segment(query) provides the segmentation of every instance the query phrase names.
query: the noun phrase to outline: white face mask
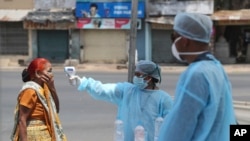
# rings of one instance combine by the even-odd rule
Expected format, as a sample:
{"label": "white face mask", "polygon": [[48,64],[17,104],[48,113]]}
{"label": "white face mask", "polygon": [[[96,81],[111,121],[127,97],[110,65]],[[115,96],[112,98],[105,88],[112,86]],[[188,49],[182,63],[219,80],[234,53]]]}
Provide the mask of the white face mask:
{"label": "white face mask", "polygon": [[176,48],[175,44],[179,39],[180,41],[181,37],[178,37],[174,42],[174,44],[173,42],[171,49],[172,47],[172,53],[175,58],[179,61],[181,62],[185,62],[185,61],[181,59],[180,55]]}
{"label": "white face mask", "polygon": [[148,82],[145,80],[143,79],[146,77],[140,77],[134,76],[133,79],[133,83],[138,87],[141,89],[143,89],[147,87],[148,86]]}
{"label": "white face mask", "polygon": [[180,55],[197,55],[207,52],[207,50],[198,52],[178,52],[175,45],[176,42],[182,38],[180,37],[178,37],[174,42],[172,45],[172,53],[176,59],[180,61],[181,62],[187,62],[181,58]]}

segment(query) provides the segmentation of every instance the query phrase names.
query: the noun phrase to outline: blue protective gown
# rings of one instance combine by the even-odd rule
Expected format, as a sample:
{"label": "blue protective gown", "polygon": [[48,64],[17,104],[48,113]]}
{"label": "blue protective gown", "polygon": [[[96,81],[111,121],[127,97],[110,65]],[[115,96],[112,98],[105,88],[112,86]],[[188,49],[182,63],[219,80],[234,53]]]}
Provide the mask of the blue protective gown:
{"label": "blue protective gown", "polygon": [[161,129],[159,137],[159,141],[225,141],[229,141],[230,134],[229,130],[230,128],[230,124],[236,124],[236,120],[234,111],[233,107],[232,96],[232,91],[230,82],[220,62],[215,59],[211,54],[207,54],[208,60],[201,60],[191,63],[185,72],[182,73],[179,80],[177,85],[176,90],[175,98],[173,107],[167,118],[164,122]]}
{"label": "blue protective gown", "polygon": [[154,135],[154,122],[157,117],[160,116],[164,118],[169,112],[172,106],[173,101],[171,96],[165,92],[161,90],[149,90],[145,89],[141,90],[133,84],[127,82],[119,83],[110,83],[104,84],[91,78],[83,77],[80,84],[78,88],[79,91],[87,90],[88,93],[94,98],[99,100],[103,100],[114,104],[118,106],[117,118],[123,121],[124,125],[124,134],[125,138],[124,141],[134,141],[134,130],[137,125],[142,125],[145,129],[147,133],[147,141],[153,141]]}

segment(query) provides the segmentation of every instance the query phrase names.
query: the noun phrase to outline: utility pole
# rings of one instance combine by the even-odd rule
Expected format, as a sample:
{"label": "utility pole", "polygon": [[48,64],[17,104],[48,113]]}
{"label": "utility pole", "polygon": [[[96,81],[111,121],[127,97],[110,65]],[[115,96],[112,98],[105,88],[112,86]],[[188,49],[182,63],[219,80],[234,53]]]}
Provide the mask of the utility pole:
{"label": "utility pole", "polygon": [[136,45],[137,29],[137,24],[138,8],[138,0],[131,0],[132,5],[131,10],[132,11],[131,14],[131,19],[130,36],[129,51],[128,58],[129,62],[128,63],[128,82],[132,82],[134,73],[135,63],[135,57]]}
{"label": "utility pole", "polygon": [[72,57],[72,29],[71,28],[67,31],[69,31],[69,59],[68,57],[69,61],[69,64],[67,65],[71,66],[72,64],[72,59],[71,61]]}

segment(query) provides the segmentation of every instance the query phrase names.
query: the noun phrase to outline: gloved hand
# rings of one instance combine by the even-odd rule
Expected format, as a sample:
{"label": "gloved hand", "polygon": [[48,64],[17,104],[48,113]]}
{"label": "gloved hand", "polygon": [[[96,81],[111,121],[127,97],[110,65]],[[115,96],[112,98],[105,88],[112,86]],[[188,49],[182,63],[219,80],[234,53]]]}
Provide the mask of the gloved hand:
{"label": "gloved hand", "polygon": [[70,76],[69,79],[69,83],[74,86],[79,86],[81,83],[81,78],[77,75],[72,75],[74,76]]}

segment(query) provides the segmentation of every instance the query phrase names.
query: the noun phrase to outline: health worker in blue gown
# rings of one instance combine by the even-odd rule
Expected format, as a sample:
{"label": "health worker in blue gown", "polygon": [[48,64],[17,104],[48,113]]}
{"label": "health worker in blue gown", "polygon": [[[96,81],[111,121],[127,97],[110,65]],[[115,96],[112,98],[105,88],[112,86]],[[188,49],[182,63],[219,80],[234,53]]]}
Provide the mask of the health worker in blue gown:
{"label": "health worker in blue gown", "polygon": [[83,91],[86,90],[93,98],[115,104],[118,107],[117,118],[123,122],[124,126],[124,141],[134,141],[134,131],[137,125],[141,125],[145,129],[146,141],[154,141],[154,126],[156,118],[160,117],[165,118],[170,111],[173,103],[172,98],[169,94],[159,88],[157,85],[161,80],[161,70],[159,66],[153,62],[145,60],[140,60],[136,65],[133,83],[126,82],[112,83],[103,83],[99,81],[92,78],[73,76],[69,79],[71,83],[76,82],[79,91]]}
{"label": "health worker in blue gown", "polygon": [[166,120],[164,121],[160,130],[159,141],[229,141],[230,133],[230,125],[236,124],[236,119],[233,106],[231,84],[228,77],[223,68],[223,66],[209,51],[209,46],[212,29],[212,21],[208,16],[200,14],[184,13],[178,13],[174,20],[174,32],[173,36],[174,41],[172,47],[172,52],[176,59],[180,61],[188,64],[187,69],[181,74],[178,82],[176,88],[173,107]]}

